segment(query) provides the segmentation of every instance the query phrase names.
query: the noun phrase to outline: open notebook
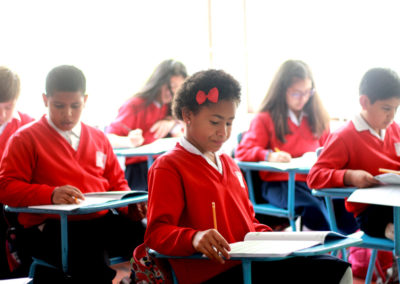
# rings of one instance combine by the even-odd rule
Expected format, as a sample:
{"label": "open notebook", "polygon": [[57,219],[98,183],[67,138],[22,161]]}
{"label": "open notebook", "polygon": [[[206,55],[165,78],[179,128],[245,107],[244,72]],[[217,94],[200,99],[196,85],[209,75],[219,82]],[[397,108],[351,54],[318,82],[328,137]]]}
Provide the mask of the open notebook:
{"label": "open notebook", "polygon": [[27,206],[30,208],[42,209],[57,210],[63,210],[70,211],[81,207],[93,205],[103,203],[114,200],[119,200],[125,198],[146,194],[147,194],[147,191],[137,190],[132,190],[130,191],[119,191],[97,192],[93,192],[84,194],[85,198],[84,200],[80,200],[80,204],[57,204],[43,205]]}
{"label": "open notebook", "polygon": [[262,164],[265,163],[265,165],[285,171],[285,170],[303,168],[309,169],[314,165],[317,160],[317,156],[316,152],[307,152],[300,156],[302,157],[292,158],[290,162],[284,163],[286,162],[269,162],[263,161],[259,162]]}
{"label": "open notebook", "polygon": [[309,231],[305,232],[251,232],[247,233],[243,241],[230,244],[231,250],[229,253],[231,257],[284,257],[296,251],[314,246],[320,244],[324,244],[326,240],[341,239],[347,238],[346,236],[330,231]]}

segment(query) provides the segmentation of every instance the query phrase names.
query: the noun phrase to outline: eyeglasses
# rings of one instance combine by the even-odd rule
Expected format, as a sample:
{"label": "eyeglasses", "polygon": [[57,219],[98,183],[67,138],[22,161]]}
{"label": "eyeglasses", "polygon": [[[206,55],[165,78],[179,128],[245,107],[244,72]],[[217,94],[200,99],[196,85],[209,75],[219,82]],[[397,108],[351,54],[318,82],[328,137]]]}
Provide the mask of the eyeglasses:
{"label": "eyeglasses", "polygon": [[306,97],[312,97],[315,93],[316,92],[314,88],[308,91],[304,92],[299,91],[295,91],[291,93],[290,94],[291,97],[294,98],[298,99]]}

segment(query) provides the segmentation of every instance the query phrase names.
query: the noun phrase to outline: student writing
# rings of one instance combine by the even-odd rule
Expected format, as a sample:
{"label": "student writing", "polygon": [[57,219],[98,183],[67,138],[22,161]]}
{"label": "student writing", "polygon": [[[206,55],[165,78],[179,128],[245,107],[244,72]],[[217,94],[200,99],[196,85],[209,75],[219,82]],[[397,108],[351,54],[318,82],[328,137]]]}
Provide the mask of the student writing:
{"label": "student writing", "polygon": [[[312,152],[324,144],[329,132],[328,124],[329,118],[318,95],[313,77],[310,68],[304,62],[297,60],[288,60],[281,65],[274,78],[257,114],[252,121],[249,129],[244,135],[236,150],[235,157],[240,160],[245,161],[289,162],[292,157],[298,157],[307,152]],[[329,230],[327,212],[323,200],[312,195],[306,184],[306,175],[297,173],[295,187],[295,211],[302,215],[302,222],[308,228],[314,230]],[[288,174],[262,171],[260,175],[263,182],[261,190],[264,200],[281,208],[287,208],[288,192]]]}
{"label": "student writing", "polygon": [[[177,122],[171,118],[170,104],[174,94],[187,76],[186,68],[181,62],[173,60],[165,60],[157,66],[141,90],[122,105],[116,118],[107,128],[107,132],[113,147],[134,147],[153,142],[157,139],[165,137],[168,135],[181,135],[181,128],[178,124],[178,130],[175,129]],[[126,159],[126,167],[125,174],[130,187],[136,189],[147,189],[147,175],[148,169],[146,157],[132,157]]]}
{"label": "student writing", "polygon": [[[81,122],[80,117],[88,97],[86,93],[86,80],[83,72],[74,66],[62,65],[51,70],[46,79],[46,92],[42,97],[48,112],[40,120],[17,132],[10,140],[5,150],[0,166],[0,201],[11,206],[22,207],[33,205],[75,203],[79,199],[84,199],[83,193],[91,192],[121,190],[130,190],[111,146],[106,136],[100,131]],[[122,208],[117,215],[106,210],[86,215],[75,215],[70,217],[68,226],[69,240],[69,273],[73,283],[111,283],[117,272],[108,266],[105,253],[127,255],[143,238],[144,229],[140,221],[143,216],[139,211],[145,209],[145,204]],[[25,229],[21,231],[22,247],[33,256],[60,267],[61,242],[60,225],[57,215],[19,213],[18,220]],[[34,277],[38,283],[61,283],[66,276],[60,271],[44,268],[36,270]]]}
{"label": "student writing", "polygon": [[[255,218],[254,210],[248,198],[247,187],[240,169],[229,156],[218,151],[230,136],[237,107],[240,101],[240,86],[233,77],[221,70],[208,70],[198,72],[186,80],[174,98],[172,109],[176,118],[184,121],[185,129],[184,135],[174,149],[159,157],[151,167],[149,173],[149,193],[148,224],[145,236],[145,245],[163,254],[187,256],[199,252],[206,255],[210,260],[177,259],[169,259],[180,283],[237,283],[238,279],[243,279],[240,262],[229,260],[229,243],[242,241],[248,231],[271,231],[270,227],[259,223]],[[267,280],[273,283],[288,283],[292,281],[308,283],[338,283],[344,277],[351,282],[351,271],[347,263],[330,256],[296,258],[275,262],[254,262],[252,268],[254,283],[263,283]],[[142,246],[135,249],[134,256],[137,261],[141,258]],[[214,229],[212,203],[215,202],[215,213],[218,230]],[[139,278],[145,273],[136,273]],[[142,266],[138,261],[135,267]]]}

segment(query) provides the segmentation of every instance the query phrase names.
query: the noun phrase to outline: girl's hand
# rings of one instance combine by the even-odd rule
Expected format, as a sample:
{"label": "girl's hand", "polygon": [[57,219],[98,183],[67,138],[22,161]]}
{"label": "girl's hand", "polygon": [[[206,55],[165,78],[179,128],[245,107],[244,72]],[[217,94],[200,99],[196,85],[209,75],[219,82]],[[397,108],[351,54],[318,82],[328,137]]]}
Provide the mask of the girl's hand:
{"label": "girl's hand", "polygon": [[171,130],[172,130],[176,123],[176,121],[171,119],[172,120],[160,120],[158,121],[151,127],[150,132],[154,133],[154,138],[157,139],[163,138],[168,135]]}
{"label": "girl's hand", "polygon": [[144,138],[142,135],[142,129],[138,129],[140,128],[132,130],[131,130],[128,135],[129,140],[132,145],[132,147],[137,147],[143,144],[144,140]]}
{"label": "girl's hand", "polygon": [[271,162],[290,162],[291,160],[291,155],[289,153],[282,151],[278,151],[280,152],[271,152],[268,156],[268,161]]}
{"label": "girl's hand", "polygon": [[363,170],[347,170],[344,175],[344,184],[354,186],[360,188],[370,187],[376,185],[380,184],[380,182],[374,178],[371,174]]}
{"label": "girl's hand", "polygon": [[77,204],[81,202],[78,200],[83,200],[85,199],[83,195],[79,189],[73,186],[69,185],[63,185],[65,186],[60,186],[55,188],[52,193],[51,200],[53,204]]}
{"label": "girl's hand", "polygon": [[[228,253],[231,250],[228,243],[217,230],[213,229],[208,229],[210,230],[200,231],[195,234],[192,241],[192,244],[196,251],[200,252],[207,256],[210,259],[218,262],[224,265],[225,261],[224,258],[229,259],[230,257]],[[221,257],[220,252],[222,255]]]}
{"label": "girl's hand", "polygon": [[131,220],[135,221],[139,221],[146,217],[147,211],[147,202],[140,202],[142,203],[132,204],[128,205],[128,215]]}

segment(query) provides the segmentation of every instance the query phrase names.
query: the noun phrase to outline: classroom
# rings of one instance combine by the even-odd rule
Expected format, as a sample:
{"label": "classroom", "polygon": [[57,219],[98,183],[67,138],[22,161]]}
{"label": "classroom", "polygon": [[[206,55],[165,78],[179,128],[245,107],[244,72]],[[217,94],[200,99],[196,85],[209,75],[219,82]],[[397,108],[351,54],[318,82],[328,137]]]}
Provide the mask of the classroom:
{"label": "classroom", "polygon": [[[324,151],[332,133],[351,123],[365,108],[360,99],[361,80],[369,69],[380,68],[400,74],[400,42],[397,37],[399,3],[395,0],[375,1],[344,1],[291,0],[275,1],[243,0],[156,0],[140,1],[136,0],[100,1],[59,0],[15,1],[5,0],[0,3],[2,35],[0,50],[0,85],[2,68],[6,67],[19,78],[17,96],[13,98],[12,115],[5,119],[8,99],[0,101],[0,156],[6,151],[10,157],[0,162],[0,202],[13,208],[50,203],[73,203],[86,192],[75,191],[76,184],[65,190],[74,200],[54,199],[55,194],[34,198],[22,189],[17,191],[24,199],[5,192],[6,188],[14,187],[8,177],[32,171],[32,176],[25,176],[28,184],[42,177],[49,168],[21,167],[19,172],[13,169],[16,160],[28,158],[34,161],[48,138],[34,138],[14,144],[17,153],[13,157],[3,131],[18,112],[29,116],[17,118],[23,123],[13,130],[31,122],[49,124],[71,144],[71,152],[62,152],[65,146],[52,149],[54,161],[49,158],[49,166],[59,159],[73,156],[72,148],[77,151],[79,143],[88,143],[86,154],[94,152],[96,169],[87,171],[106,179],[97,185],[116,191],[133,189],[143,191],[146,197],[114,208],[90,213],[107,216],[110,211],[137,215],[133,227],[142,233],[125,253],[131,255],[140,244],[156,241],[144,233],[147,225],[152,229],[159,212],[146,202],[162,202],[151,195],[151,189],[156,183],[156,170],[162,162],[156,159],[166,151],[157,149],[158,138],[169,137],[168,149],[174,148],[177,140],[184,149],[193,147],[196,154],[200,148],[190,140],[180,140],[194,123],[198,112],[221,101],[213,100],[211,88],[204,91],[204,101],[198,98],[193,113],[182,105],[182,118],[175,118],[180,105],[175,100],[176,93],[183,94],[191,87],[180,88],[191,78],[202,81],[194,75],[211,70],[221,70],[229,75],[216,73],[218,78],[233,77],[240,87],[240,99],[228,97],[236,103],[233,118],[227,124],[227,139],[219,143],[218,150],[237,164],[240,171],[234,174],[245,188],[249,187],[249,180],[259,168],[253,162],[285,162],[284,154],[292,149],[291,158],[298,158],[306,152]],[[257,136],[262,140],[257,120],[260,109],[271,112],[271,100],[266,97],[279,80],[278,75],[287,61],[300,64],[307,73],[303,81],[310,81],[308,87],[300,87],[296,98],[313,98],[323,105],[323,113],[315,116],[317,121],[309,135],[315,141],[304,149],[298,150],[303,133],[286,145],[279,136],[270,138],[272,142],[256,153],[245,147],[258,147]],[[296,225],[285,217],[266,217],[258,212],[256,199],[273,204],[281,195],[272,194],[271,184],[283,180],[282,186],[275,184],[274,190],[290,187],[290,170],[264,168],[264,172],[254,182],[255,199],[249,196],[259,221],[275,230],[290,231],[295,227],[301,230],[322,231],[332,230],[326,200],[311,191],[317,183],[306,178],[309,171],[316,180],[323,179],[315,169],[293,172],[293,183],[298,199],[297,182],[302,182],[306,192],[302,201],[313,202],[313,208],[302,212],[294,205]],[[390,264],[381,262],[384,272],[367,272],[370,248],[355,251],[366,254],[361,262],[349,257],[352,268],[353,283],[384,283],[390,279],[396,263],[390,251],[385,255]],[[20,283],[29,283],[30,262],[20,273],[11,273],[20,264],[18,259],[10,258],[11,252],[6,251],[8,271],[0,271],[0,281],[22,278]],[[53,177],[43,178],[42,183],[62,187],[69,184],[67,175],[80,174],[79,164],[72,159],[59,164],[59,175],[65,183],[57,185]],[[74,90],[59,90],[56,66],[73,66],[78,69],[63,67],[60,72],[69,72],[81,81]],[[133,283],[129,259],[111,266],[116,272],[111,283]],[[75,128],[60,128],[55,120],[61,110],[60,101],[69,103],[74,117],[69,123]],[[0,241],[7,250],[16,250],[16,244],[11,242],[10,224],[2,220]],[[130,113],[127,109],[138,103],[131,100],[136,96],[143,100],[152,113]],[[200,150],[205,160],[221,173],[224,159],[208,157]],[[389,121],[397,126],[400,122],[397,101],[391,101],[393,116]],[[75,100],[52,96],[52,91],[77,92]],[[21,225],[41,227],[45,219],[35,222],[24,217]],[[76,269],[59,255],[58,267]],[[398,171],[397,165],[395,160],[378,167]],[[79,226],[70,225],[70,244],[74,242],[74,232]],[[301,109],[297,117],[299,125],[308,114]],[[36,214],[21,212],[8,214],[17,218]],[[343,182],[358,188],[378,185],[371,182],[368,186]],[[79,138],[66,138],[62,131],[70,132]],[[67,218],[88,221],[82,214]],[[144,147],[134,154],[123,148],[135,148]],[[400,149],[394,136],[395,150],[400,157]],[[62,246],[62,233],[58,232],[58,246]],[[349,213],[342,197],[342,212]],[[378,262],[385,258],[384,253],[377,253]],[[219,90],[219,100],[225,95],[222,86]],[[77,122],[82,122],[86,125],[75,129]],[[391,222],[394,207],[389,207]],[[34,145],[27,151],[24,143]],[[67,278],[66,283],[79,283]],[[151,88],[159,88],[153,96]],[[385,137],[386,126],[380,128]],[[325,123],[323,131],[316,128]],[[285,207],[289,197],[282,199]],[[399,99],[388,95],[385,99]],[[61,226],[59,221],[51,226]],[[154,171],[148,170],[155,163]]]}

